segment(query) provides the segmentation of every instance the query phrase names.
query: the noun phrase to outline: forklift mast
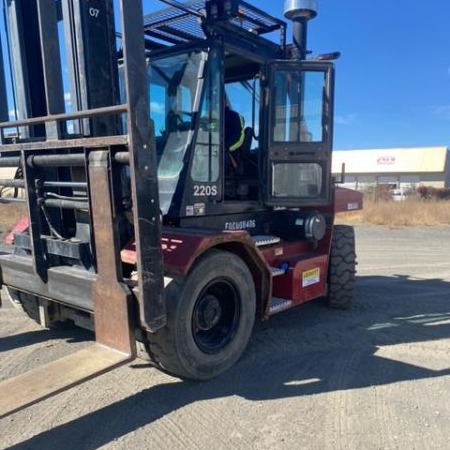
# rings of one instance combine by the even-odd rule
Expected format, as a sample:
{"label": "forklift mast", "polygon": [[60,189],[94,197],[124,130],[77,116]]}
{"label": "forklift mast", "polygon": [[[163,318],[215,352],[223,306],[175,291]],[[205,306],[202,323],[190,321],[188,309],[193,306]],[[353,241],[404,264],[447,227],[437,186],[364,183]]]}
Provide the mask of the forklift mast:
{"label": "forklift mast", "polygon": [[[35,285],[48,281],[50,271],[64,260],[68,268],[81,265],[88,273],[104,271],[107,278],[112,268],[116,273],[116,279],[121,280],[119,248],[127,232],[121,222],[122,210],[121,174],[124,164],[129,165],[137,252],[139,256],[139,297],[153,300],[150,310],[142,308],[143,320],[150,329],[164,323],[162,280],[161,234],[154,145],[151,124],[148,117],[149,103],[142,23],[142,7],[140,2],[121,2],[122,42],[125,103],[120,103],[113,1],[41,0],[32,3],[22,0],[6,0],[5,5],[12,60],[17,121],[2,123],[0,166],[21,165],[24,171],[24,182],[30,225],[29,238],[18,247],[25,253],[32,255]],[[103,198],[92,200],[99,192],[97,166],[103,167],[107,176]],[[70,80],[64,80],[62,62],[66,62]],[[1,105],[8,104],[3,83]],[[110,212],[101,211],[101,206],[111,204]],[[102,261],[99,254],[108,250],[110,254]],[[70,81],[70,91],[65,93],[63,85]],[[70,108],[65,104],[69,93]],[[3,278],[7,277],[7,270],[3,270]],[[126,134],[121,131],[125,122]],[[109,226],[101,229],[106,220]]]}
{"label": "forklift mast", "polygon": [[[130,311],[133,306],[130,288],[124,284],[120,251],[123,240],[134,234],[138,262],[136,287],[141,325],[151,331],[165,325],[161,230],[153,132],[148,113],[149,101],[142,21],[143,14],[141,1],[120,0],[122,67],[124,78],[125,102],[119,103],[118,72],[113,2],[108,0],[35,0],[5,0],[4,4],[10,59],[4,57],[0,66],[0,102],[3,121],[7,116],[8,99],[14,96],[16,120],[0,123],[0,167],[21,167],[24,179],[0,180],[1,185],[23,188],[24,197],[2,198],[2,202],[25,202],[28,215],[28,231],[14,236],[14,254],[1,254],[1,283],[38,295],[41,323],[45,325],[49,314],[58,314],[57,308],[46,308],[46,297],[74,306],[80,317],[94,305],[96,344],[86,352],[91,363],[81,364],[80,354],[63,360],[57,368],[44,368],[41,376],[52,380],[52,384],[26,392],[12,404],[2,404],[2,412],[22,407],[129,359],[136,353]],[[126,166],[131,190],[133,229],[123,219],[124,206],[122,195],[122,175]],[[69,68],[70,90],[65,92],[64,66]],[[6,70],[12,70],[13,85],[5,86]],[[55,370],[66,374],[58,381],[53,380]],[[35,376],[24,384],[34,385]],[[74,378],[73,367],[77,367],[78,375]],[[70,91],[70,108],[67,100]]]}

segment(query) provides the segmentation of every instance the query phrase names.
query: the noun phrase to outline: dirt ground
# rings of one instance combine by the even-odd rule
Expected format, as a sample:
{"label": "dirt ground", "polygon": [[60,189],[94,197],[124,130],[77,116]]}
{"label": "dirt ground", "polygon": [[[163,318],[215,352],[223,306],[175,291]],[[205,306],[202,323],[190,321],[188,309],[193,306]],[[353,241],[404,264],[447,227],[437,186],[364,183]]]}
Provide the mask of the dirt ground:
{"label": "dirt ground", "polygon": [[[449,449],[450,435],[450,227],[388,229],[384,227],[357,226],[357,249],[359,260],[355,305],[350,311],[328,310],[319,301],[275,316],[268,322],[256,326],[248,349],[239,363],[224,375],[210,382],[183,382],[136,361],[8,417],[0,420],[0,447],[19,449],[267,449]],[[44,331],[7,304],[0,310],[0,379],[4,379],[87,345],[92,335],[82,330]]]}

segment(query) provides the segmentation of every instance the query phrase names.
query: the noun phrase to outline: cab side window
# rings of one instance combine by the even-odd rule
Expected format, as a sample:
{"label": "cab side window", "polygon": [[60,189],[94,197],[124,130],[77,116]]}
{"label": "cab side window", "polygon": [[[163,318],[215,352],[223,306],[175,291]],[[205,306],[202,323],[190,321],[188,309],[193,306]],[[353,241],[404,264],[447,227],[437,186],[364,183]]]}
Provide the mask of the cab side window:
{"label": "cab side window", "polygon": [[219,63],[218,59],[213,59],[209,64],[209,68],[205,82],[205,86],[200,110],[199,127],[196,140],[191,170],[191,177],[193,181],[208,183],[215,182],[219,179],[220,166],[221,122],[222,111],[220,93],[220,71],[217,66]]}

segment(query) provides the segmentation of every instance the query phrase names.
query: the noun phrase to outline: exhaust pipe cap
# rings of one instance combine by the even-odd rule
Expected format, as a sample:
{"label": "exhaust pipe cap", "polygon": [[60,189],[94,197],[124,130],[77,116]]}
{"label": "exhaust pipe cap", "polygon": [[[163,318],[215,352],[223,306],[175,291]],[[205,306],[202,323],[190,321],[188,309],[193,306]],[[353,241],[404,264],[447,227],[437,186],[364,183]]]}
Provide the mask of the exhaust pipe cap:
{"label": "exhaust pipe cap", "polygon": [[291,20],[302,19],[310,20],[316,17],[318,9],[317,6],[317,0],[285,0],[284,11],[284,15],[287,19]]}

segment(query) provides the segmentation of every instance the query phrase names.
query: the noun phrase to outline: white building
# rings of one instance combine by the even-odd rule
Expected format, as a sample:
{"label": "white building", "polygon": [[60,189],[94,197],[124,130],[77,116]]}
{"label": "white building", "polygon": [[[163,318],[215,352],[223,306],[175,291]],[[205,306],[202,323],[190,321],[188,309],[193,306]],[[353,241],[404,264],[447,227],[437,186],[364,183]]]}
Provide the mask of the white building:
{"label": "white building", "polygon": [[450,151],[448,147],[429,147],[423,148],[374,149],[364,150],[334,151],[332,161],[332,173],[339,179],[342,169],[342,164],[345,164],[345,186],[359,189],[368,184],[386,184],[395,185],[399,188],[414,187],[421,185],[437,187],[450,187]]}

